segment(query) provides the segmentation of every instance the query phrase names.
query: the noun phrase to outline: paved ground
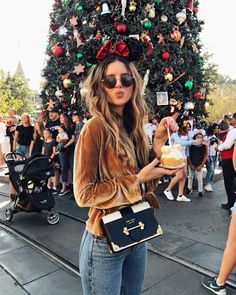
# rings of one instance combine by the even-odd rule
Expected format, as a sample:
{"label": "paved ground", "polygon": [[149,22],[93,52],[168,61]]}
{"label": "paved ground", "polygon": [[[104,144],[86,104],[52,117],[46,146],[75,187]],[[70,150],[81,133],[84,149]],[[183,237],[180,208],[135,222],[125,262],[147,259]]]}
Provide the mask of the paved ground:
{"label": "paved ground", "polygon": [[[219,180],[214,185],[215,193],[206,193],[202,199],[198,198],[197,193],[192,194],[192,203],[181,203],[174,201],[168,201],[162,194],[165,185],[160,185],[157,192],[163,209],[156,212],[158,219],[165,233],[160,237],[149,242],[148,265],[143,291],[144,295],[206,295],[210,293],[200,285],[202,273],[212,274],[218,271],[226,239],[229,220],[229,214],[220,208],[220,204],[225,201],[225,195],[223,181]],[[81,284],[79,278],[48,257],[24,241],[20,240],[5,230],[0,228],[0,294],[38,294],[46,295],[51,294],[82,294]],[[44,245],[74,265],[78,265],[78,253],[81,236],[85,225],[74,218],[85,220],[87,216],[87,209],[81,209],[74,203],[73,196],[69,195],[63,198],[57,197],[56,209],[68,215],[62,216],[59,224],[52,226],[47,224],[43,215],[34,213],[29,214],[23,213],[15,215],[11,223],[12,227]],[[2,216],[2,212],[8,201],[5,197],[0,197],[0,220]],[[0,192],[8,192],[8,184],[1,182],[0,187]],[[230,275],[230,283],[236,285],[236,270]],[[236,290],[228,288],[228,295],[236,294]]]}

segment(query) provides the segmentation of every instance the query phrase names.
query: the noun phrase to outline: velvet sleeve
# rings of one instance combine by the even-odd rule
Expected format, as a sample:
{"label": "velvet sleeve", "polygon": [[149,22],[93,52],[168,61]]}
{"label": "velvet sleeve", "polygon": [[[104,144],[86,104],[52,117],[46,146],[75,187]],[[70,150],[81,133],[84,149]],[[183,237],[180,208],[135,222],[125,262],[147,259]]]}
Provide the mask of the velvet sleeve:
{"label": "velvet sleeve", "polygon": [[[93,207],[103,209],[113,208],[114,207],[136,202],[142,199],[139,185],[136,175],[131,173],[126,167],[122,166],[120,167],[120,171],[106,171],[107,160],[104,147],[106,144],[106,133],[105,128],[100,121],[100,125],[94,118],[93,121],[83,127],[80,137],[75,149],[74,164],[74,174],[73,181],[75,198],[79,206],[84,207]],[[107,174],[105,178],[100,180],[100,169],[103,169],[103,175]],[[116,177],[112,177],[108,175],[120,175]],[[125,173],[121,173],[123,169]]]}

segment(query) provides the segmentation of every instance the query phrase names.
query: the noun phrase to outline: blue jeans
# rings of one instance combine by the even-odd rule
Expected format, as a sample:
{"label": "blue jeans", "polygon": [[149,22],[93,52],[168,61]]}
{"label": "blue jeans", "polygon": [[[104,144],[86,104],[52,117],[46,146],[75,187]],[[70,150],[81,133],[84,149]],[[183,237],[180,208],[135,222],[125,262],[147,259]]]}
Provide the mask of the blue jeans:
{"label": "blue jeans", "polygon": [[73,170],[74,154],[74,150],[73,150],[69,152],[63,151],[64,152],[59,152],[59,159],[61,167],[61,176],[62,182],[67,182],[68,180],[68,173],[69,169],[71,170],[72,178],[73,180]]}
{"label": "blue jeans", "polygon": [[26,146],[18,144],[16,146],[16,152],[17,152],[23,156],[27,158],[28,158],[29,154],[29,147],[31,146]]}
{"label": "blue jeans", "polygon": [[206,163],[207,172],[206,177],[206,181],[207,183],[211,183],[212,185],[214,178],[216,165],[217,163],[217,158],[219,157],[215,156],[209,156],[209,158],[207,162]]}
{"label": "blue jeans", "polygon": [[81,243],[80,250],[80,259],[79,263],[83,290],[83,295],[140,295],[144,279],[146,264],[147,250],[145,242],[114,254],[110,253],[106,238],[102,237],[96,236],[85,230]]}

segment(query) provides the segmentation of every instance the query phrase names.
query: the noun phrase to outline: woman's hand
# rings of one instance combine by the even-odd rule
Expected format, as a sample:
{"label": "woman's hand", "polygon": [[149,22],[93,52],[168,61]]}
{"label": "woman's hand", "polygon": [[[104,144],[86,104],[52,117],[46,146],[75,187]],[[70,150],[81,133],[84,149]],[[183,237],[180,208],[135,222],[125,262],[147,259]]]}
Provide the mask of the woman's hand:
{"label": "woman's hand", "polygon": [[172,170],[159,167],[156,166],[161,162],[159,160],[155,158],[151,163],[147,165],[143,168],[140,171],[137,175],[137,178],[139,183],[143,183],[148,181],[160,178],[165,175],[172,175],[179,171],[179,169],[174,169]]}
{"label": "woman's hand", "polygon": [[164,145],[168,138],[168,135],[167,128],[169,128],[170,134],[171,135],[178,130],[179,127],[178,126],[175,120],[171,117],[164,117],[160,122],[157,129],[156,128],[153,145],[153,149],[155,153],[157,158],[160,158],[161,156],[161,147]]}

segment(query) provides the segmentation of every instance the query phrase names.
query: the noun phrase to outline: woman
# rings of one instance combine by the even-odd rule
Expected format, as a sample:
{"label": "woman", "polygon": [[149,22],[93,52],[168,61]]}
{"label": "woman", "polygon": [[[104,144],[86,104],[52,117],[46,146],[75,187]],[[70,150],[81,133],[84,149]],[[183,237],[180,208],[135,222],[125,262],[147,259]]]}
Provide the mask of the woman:
{"label": "woman", "polygon": [[209,153],[208,161],[206,163],[207,172],[206,177],[206,183],[205,190],[209,192],[211,192],[213,191],[213,187],[212,186],[214,178],[215,170],[217,164],[218,156],[217,150],[219,139],[218,140],[219,128],[219,124],[217,123],[212,123],[209,127],[206,132],[209,145],[208,151]]}
{"label": "woman", "polygon": [[[68,173],[70,168],[71,173],[73,173],[74,157],[74,148],[75,134],[74,136],[75,131],[75,127],[72,123],[70,118],[66,113],[62,113],[61,115],[60,113],[60,123],[65,127],[64,129],[68,136],[68,140],[66,144],[65,143],[64,148],[59,151],[59,159],[61,168],[61,172],[62,186],[60,193],[59,191],[59,196],[63,196],[67,194],[69,192],[68,185]],[[64,139],[60,139],[58,142]]]}
{"label": "woman", "polygon": [[33,136],[34,132],[34,128],[31,124],[30,122],[30,118],[28,114],[25,113],[21,115],[21,124],[16,127],[13,144],[13,151],[17,151],[19,153],[23,156],[28,158],[29,156],[29,152],[33,145],[34,141]]}
{"label": "woman", "polygon": [[208,158],[208,151],[207,142],[204,141],[203,134],[204,133],[199,130],[198,129],[193,137],[193,139],[197,139],[201,140],[200,144],[197,145],[193,144],[189,147],[189,155],[187,159],[188,163],[188,195],[192,193],[193,191],[193,186],[192,188],[194,176],[196,177],[198,184],[198,195],[199,197],[203,197],[203,168]]}
{"label": "woman", "polygon": [[42,148],[44,140],[44,136],[43,133],[44,129],[44,125],[42,121],[40,120],[35,120],[34,123],[34,132],[33,136],[34,142],[30,149],[29,156],[37,154],[42,154]]}
{"label": "woman", "polygon": [[192,144],[199,144],[200,140],[199,139],[193,140],[191,135],[190,137],[187,126],[188,124],[188,116],[184,116],[181,120],[179,124],[179,131],[175,133],[171,136],[171,140],[172,144],[179,144],[183,147],[181,151],[183,156],[185,160],[185,164],[183,168],[180,169],[172,179],[164,192],[165,196],[170,200],[174,200],[174,198],[171,191],[173,187],[177,184],[178,184],[178,195],[176,199],[177,201],[190,202],[191,200],[184,195],[184,188],[187,177],[187,160],[188,152],[187,147],[188,147]]}
{"label": "woman", "polygon": [[[157,159],[147,165],[149,147],[143,124],[146,107],[142,94],[142,81],[134,65],[122,56],[112,54],[103,59],[97,66],[93,66],[85,83],[88,89],[87,102],[92,119],[88,120],[84,126],[75,150],[74,183],[74,192],[77,203],[82,207],[90,207],[89,217],[81,243],[80,254],[80,268],[84,295],[94,294],[99,295],[121,294],[140,295],[144,277],[146,262],[146,244],[142,243],[118,253],[111,254],[103,230],[101,220],[105,208],[111,213],[122,206],[134,203],[142,199],[140,184],[162,177],[165,173],[169,175],[177,172],[155,167],[158,163]],[[138,167],[142,168],[139,172]]]}
{"label": "woman", "polygon": [[[203,278],[202,281],[203,286],[211,291],[216,294],[226,294],[226,287],[225,285],[228,278],[231,272],[234,268],[236,265],[236,201],[231,209],[232,214],[229,229],[228,237],[221,264],[220,270],[218,276],[213,278],[207,279]],[[236,141],[234,144],[233,163],[234,170],[236,171]]]}

